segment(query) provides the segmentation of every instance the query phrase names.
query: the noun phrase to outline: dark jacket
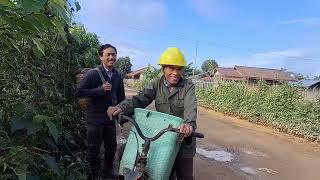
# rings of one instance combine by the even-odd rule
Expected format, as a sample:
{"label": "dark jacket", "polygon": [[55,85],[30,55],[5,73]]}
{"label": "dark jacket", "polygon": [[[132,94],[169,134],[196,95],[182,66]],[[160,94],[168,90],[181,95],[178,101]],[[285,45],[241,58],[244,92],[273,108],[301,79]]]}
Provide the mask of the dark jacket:
{"label": "dark jacket", "polygon": [[103,91],[102,84],[103,84],[97,71],[93,69],[87,72],[83,80],[79,84],[76,91],[75,96],[78,97],[91,97],[91,103],[86,110],[86,114],[88,123],[99,124],[112,124],[115,122],[110,121],[107,112],[108,107],[113,105],[113,106],[121,102],[125,99],[124,83],[122,78],[114,67],[112,71],[112,75],[111,80],[108,76],[103,66],[99,65],[98,67],[102,73],[106,81],[112,84],[112,90],[107,92]]}
{"label": "dark jacket", "polygon": [[[157,111],[165,113],[179,117],[185,120],[185,123],[190,124],[195,130],[197,126],[196,122],[197,116],[197,102],[195,92],[195,87],[193,83],[183,78],[180,81],[172,92],[169,91],[164,82],[164,75],[162,77],[154,81],[149,84],[141,91],[137,95],[132,97],[131,99],[127,99],[118,105],[126,114],[133,114],[134,108],[145,108],[155,100],[155,106]],[[195,138],[192,138],[190,143],[183,142],[179,152],[178,157],[183,158],[190,158],[195,156],[196,150],[196,142]]]}

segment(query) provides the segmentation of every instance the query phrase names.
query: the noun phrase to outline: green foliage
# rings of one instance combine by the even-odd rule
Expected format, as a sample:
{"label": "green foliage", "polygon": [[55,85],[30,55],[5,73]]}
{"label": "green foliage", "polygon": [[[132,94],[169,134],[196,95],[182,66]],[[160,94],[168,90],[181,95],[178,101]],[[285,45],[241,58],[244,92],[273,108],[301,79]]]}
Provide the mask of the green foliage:
{"label": "green foliage", "polygon": [[250,119],[250,120],[269,125],[280,129],[284,131],[315,140],[319,141],[320,129],[320,102],[309,102],[303,99],[302,93],[298,88],[287,85],[269,86],[264,82],[259,82],[258,87],[248,87],[246,84],[230,82],[224,82],[213,88],[209,89],[201,89],[197,90],[197,95],[199,103],[204,106],[212,108],[216,110]]}
{"label": "green foliage", "polygon": [[142,80],[136,81],[133,86],[134,89],[138,90],[142,90],[147,84],[151,82],[150,80],[144,79]]}
{"label": "green foliage", "polygon": [[206,60],[205,60],[202,64],[201,68],[203,72],[214,71],[212,70],[216,68],[217,66],[218,68],[218,63],[214,60],[210,59]]}
{"label": "green foliage", "polygon": [[162,75],[162,71],[161,69],[157,69],[150,65],[148,65],[148,66],[144,72],[144,80],[151,80],[156,79],[156,78],[161,76]]}
{"label": "green foliage", "polygon": [[295,77],[299,80],[306,80],[310,78],[306,75],[304,75],[300,73],[296,74],[295,73]]}
{"label": "green foliage", "polygon": [[[51,0],[37,1],[31,0],[17,1],[1,0],[0,5],[0,125],[0,179],[83,179],[85,174],[84,154],[85,150],[85,122],[81,115],[73,94],[76,86],[75,75],[79,69],[97,64],[97,55],[98,40],[97,36],[86,32],[82,26],[71,27],[71,21],[73,9],[66,0]],[[80,8],[79,3],[76,8]]]}
{"label": "green foliage", "polygon": [[85,67],[92,68],[93,68],[99,64],[100,64],[100,59],[99,61],[98,54],[99,42],[98,37],[96,34],[90,33],[86,31],[83,25],[75,25],[70,29],[70,33],[74,36],[72,36],[74,44],[73,47],[73,51],[75,58],[78,62],[77,65],[78,63],[79,68]]}
{"label": "green foliage", "polygon": [[162,69],[157,69],[150,65],[148,65],[148,66],[144,72],[143,75],[143,79],[141,80],[136,81],[134,84],[133,88],[138,89],[136,90],[141,90],[149,83],[153,80],[161,76],[162,74]]}
{"label": "green foliage", "polygon": [[116,62],[115,66],[119,73],[121,74],[122,78],[125,78],[126,74],[127,74],[132,71],[131,70],[132,65],[129,57],[128,56],[126,57],[119,57]]}
{"label": "green foliage", "polygon": [[198,75],[202,73],[202,71],[196,68],[195,70],[194,68],[194,75]]}
{"label": "green foliage", "polygon": [[55,30],[62,39],[66,41],[66,34],[65,29],[67,24],[71,22],[72,11],[70,8],[68,1],[62,0],[38,0],[40,1],[31,0],[17,1],[5,0],[0,2],[0,9],[1,7],[0,15],[0,42],[4,44],[1,44],[9,48],[14,48],[21,53],[20,46],[28,42],[28,45],[32,46],[33,51],[37,51],[36,55],[40,56],[45,54],[44,47],[39,37],[46,31]]}
{"label": "green foliage", "polygon": [[189,63],[185,69],[185,76],[188,77],[193,75],[197,75],[201,73],[202,72],[198,69],[192,67],[192,64],[194,63]]}

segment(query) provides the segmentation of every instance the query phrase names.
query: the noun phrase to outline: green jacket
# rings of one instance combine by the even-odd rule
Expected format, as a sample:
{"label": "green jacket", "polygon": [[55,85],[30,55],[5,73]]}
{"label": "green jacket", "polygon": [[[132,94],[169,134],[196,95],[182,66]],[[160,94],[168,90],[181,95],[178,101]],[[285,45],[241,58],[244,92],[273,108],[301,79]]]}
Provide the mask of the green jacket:
{"label": "green jacket", "polygon": [[[169,92],[169,88],[165,85],[164,80],[164,76],[161,77],[155,80],[150,83],[141,91],[137,95],[132,97],[132,99],[127,99],[118,105],[122,110],[126,114],[133,114],[135,108],[145,108],[155,100],[155,106],[157,111],[165,113],[179,117],[185,120],[185,123],[190,124],[196,130],[197,108],[197,102],[195,92],[195,87],[193,83],[183,78],[179,82],[171,93]],[[193,158],[196,152],[196,142],[195,138],[192,138],[192,142],[188,144],[184,142],[183,143],[178,154],[178,158]]]}

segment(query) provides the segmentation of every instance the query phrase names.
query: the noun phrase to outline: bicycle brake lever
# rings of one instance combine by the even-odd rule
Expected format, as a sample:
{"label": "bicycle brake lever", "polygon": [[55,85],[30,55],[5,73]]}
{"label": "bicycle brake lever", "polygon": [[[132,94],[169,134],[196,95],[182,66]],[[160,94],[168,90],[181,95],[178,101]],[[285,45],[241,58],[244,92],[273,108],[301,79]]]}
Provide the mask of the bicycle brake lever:
{"label": "bicycle brake lever", "polygon": [[121,123],[119,119],[121,119],[117,116],[114,116],[113,119],[114,119],[116,124],[117,124],[120,129],[120,133],[124,132],[123,131],[123,123]]}
{"label": "bicycle brake lever", "polygon": [[120,128],[120,133],[124,132],[123,131],[123,126],[119,123],[117,123],[119,128]]}

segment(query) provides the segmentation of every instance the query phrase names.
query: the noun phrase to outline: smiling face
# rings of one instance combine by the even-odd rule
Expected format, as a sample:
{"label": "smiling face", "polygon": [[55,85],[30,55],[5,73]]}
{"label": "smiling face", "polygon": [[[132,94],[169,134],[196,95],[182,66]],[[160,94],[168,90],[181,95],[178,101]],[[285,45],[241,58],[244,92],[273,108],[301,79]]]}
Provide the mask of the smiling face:
{"label": "smiling face", "polygon": [[104,49],[102,55],[100,55],[100,59],[102,63],[103,63],[106,68],[111,69],[115,63],[116,61],[117,55],[115,49],[111,47]]}
{"label": "smiling face", "polygon": [[164,66],[163,69],[164,74],[165,78],[171,85],[175,85],[178,84],[178,83],[182,76],[184,68],[180,66],[168,65],[166,66]]}

